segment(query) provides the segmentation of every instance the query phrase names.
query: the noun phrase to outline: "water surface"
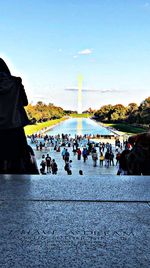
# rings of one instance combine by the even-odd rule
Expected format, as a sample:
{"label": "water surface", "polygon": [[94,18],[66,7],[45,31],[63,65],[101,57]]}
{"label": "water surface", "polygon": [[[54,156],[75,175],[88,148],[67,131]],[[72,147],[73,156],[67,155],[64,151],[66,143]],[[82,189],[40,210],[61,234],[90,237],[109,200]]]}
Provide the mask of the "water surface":
{"label": "water surface", "polygon": [[65,121],[64,121],[56,126],[55,126],[48,131],[47,134],[50,135],[55,135],[64,133],[65,134],[70,134],[71,136],[80,135],[86,135],[84,134],[93,135],[98,135],[96,134],[103,135],[113,135],[113,133],[105,127],[101,126],[94,121],[88,118],[72,118]]}

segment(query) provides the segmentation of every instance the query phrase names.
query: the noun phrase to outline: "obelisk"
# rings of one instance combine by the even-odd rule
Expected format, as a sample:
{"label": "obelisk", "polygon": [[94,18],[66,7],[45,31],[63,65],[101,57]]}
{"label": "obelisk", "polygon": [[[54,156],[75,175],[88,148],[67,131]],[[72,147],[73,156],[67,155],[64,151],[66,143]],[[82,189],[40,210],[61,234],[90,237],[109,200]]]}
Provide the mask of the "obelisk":
{"label": "obelisk", "polygon": [[80,73],[78,76],[78,114],[81,114],[82,112],[82,87],[83,77]]}

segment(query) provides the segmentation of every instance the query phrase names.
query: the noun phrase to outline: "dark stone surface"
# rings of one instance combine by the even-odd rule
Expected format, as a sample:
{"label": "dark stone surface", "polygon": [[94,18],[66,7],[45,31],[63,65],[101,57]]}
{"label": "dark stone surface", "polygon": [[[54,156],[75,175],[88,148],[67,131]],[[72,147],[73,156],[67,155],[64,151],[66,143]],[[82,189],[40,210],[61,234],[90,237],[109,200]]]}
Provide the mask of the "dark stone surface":
{"label": "dark stone surface", "polygon": [[22,268],[61,268],[79,267],[84,268],[131,267],[133,268],[150,267],[150,197],[149,193],[150,177],[123,177],[109,176],[97,178],[86,178],[83,176],[75,178],[70,176],[62,178],[55,176],[51,177],[43,176],[17,176],[0,176],[0,267],[7,268],[9,267]]}
{"label": "dark stone surface", "polygon": [[99,177],[95,176],[91,177],[79,176],[76,177],[72,176],[67,176],[62,177],[58,176],[47,175],[41,176],[36,175],[32,176],[6,175],[0,175],[0,200],[7,199],[28,199],[51,200],[100,200],[113,201],[117,200],[126,201],[150,201],[150,192],[149,188],[150,182],[150,177],[148,176],[143,177],[143,176],[134,177],[130,176],[116,176],[104,175]]}

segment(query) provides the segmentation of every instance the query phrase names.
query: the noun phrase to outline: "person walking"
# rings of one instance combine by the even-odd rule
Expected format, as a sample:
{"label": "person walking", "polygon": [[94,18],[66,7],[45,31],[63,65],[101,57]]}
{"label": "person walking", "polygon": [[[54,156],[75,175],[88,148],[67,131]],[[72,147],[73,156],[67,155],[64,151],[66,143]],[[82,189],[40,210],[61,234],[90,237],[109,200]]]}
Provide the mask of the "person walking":
{"label": "person walking", "polygon": [[66,150],[64,158],[65,162],[68,162],[69,160],[70,154],[66,148]]}
{"label": "person walking", "polygon": [[81,149],[79,147],[77,150],[77,159],[80,160],[81,160]]}
{"label": "person walking", "polygon": [[84,147],[82,153],[84,164],[86,162],[87,158],[87,149],[88,148]]}
{"label": "person walking", "polygon": [[66,150],[64,147],[61,153],[63,160],[65,160],[65,156]]}
{"label": "person walking", "polygon": [[114,154],[112,150],[110,152],[110,167],[111,165],[114,166]]}
{"label": "person walking", "polygon": [[55,159],[53,159],[51,164],[52,174],[55,174],[56,175],[58,170],[57,163],[56,164]]}
{"label": "person walking", "polygon": [[93,165],[95,167],[96,167],[98,158],[98,155],[96,149],[94,149],[92,153]]}
{"label": "person walking", "polygon": [[105,154],[105,164],[106,168],[109,168],[110,164],[110,155],[109,150],[108,148]]}
{"label": "person walking", "polygon": [[100,166],[102,167],[103,166],[104,156],[102,150],[100,153]]}
{"label": "person walking", "polygon": [[64,168],[67,172],[68,175],[71,175],[72,173],[71,169],[72,165],[71,167],[72,160],[68,161],[67,161]]}
{"label": "person walking", "polygon": [[41,166],[40,171],[42,175],[46,174],[45,171],[46,164],[45,155],[42,155],[42,159],[40,165]]}
{"label": "person walking", "polygon": [[48,153],[45,159],[46,161],[47,173],[51,173],[51,157],[49,155]]}

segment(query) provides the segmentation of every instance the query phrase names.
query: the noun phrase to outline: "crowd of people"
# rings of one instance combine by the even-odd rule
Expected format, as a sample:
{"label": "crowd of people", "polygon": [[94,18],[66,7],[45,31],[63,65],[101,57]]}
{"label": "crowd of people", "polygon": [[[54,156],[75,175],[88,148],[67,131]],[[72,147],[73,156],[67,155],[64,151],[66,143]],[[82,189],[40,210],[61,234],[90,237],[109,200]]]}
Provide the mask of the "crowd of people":
{"label": "crowd of people", "polygon": [[42,175],[43,173],[43,175],[47,173],[51,173],[56,175],[58,170],[57,163],[56,164],[55,159],[52,159],[49,155],[48,153],[46,156],[45,158],[45,156],[43,153],[42,158],[40,165],[41,166],[40,171]]}
{"label": "crowd of people", "polygon": [[[133,157],[135,149],[136,144],[135,143],[135,138],[129,138],[129,140],[125,140],[124,142],[120,142],[119,138],[116,139],[114,145],[108,142],[93,142],[85,136],[80,136],[76,135],[73,137],[68,134],[55,135],[57,136],[35,134],[35,135],[30,136],[31,143],[35,145],[36,150],[53,152],[51,151],[53,150],[60,153],[62,158],[64,162],[64,169],[68,175],[72,175],[72,167],[73,163],[70,157],[75,156],[74,161],[82,161],[84,164],[90,157],[93,163],[93,167],[105,167],[107,169],[115,165],[117,170],[116,175],[137,175],[146,174],[146,175],[150,172],[148,171],[145,172],[143,169],[136,171],[134,167],[134,173],[131,168],[129,169],[132,161],[132,166],[133,168],[134,157]],[[44,154],[45,164],[44,172],[40,169],[41,173],[44,174],[48,173],[57,174],[59,164],[56,164],[56,171],[53,170],[53,162],[56,163],[55,159],[52,159],[48,154],[45,158]],[[50,158],[50,163],[48,163],[49,169],[45,172],[47,165],[46,157]],[[79,170],[79,174],[83,176],[83,170]],[[148,134],[141,134],[139,137],[143,135],[147,138]]]}
{"label": "crowd of people", "polygon": [[[108,142],[93,142],[85,136],[81,136],[75,135],[75,137],[71,137],[71,135],[65,134],[58,135],[54,136],[46,135],[42,136],[37,134],[31,136],[31,143],[36,143],[36,150],[53,150],[60,153],[64,161],[64,169],[69,176],[73,173],[71,169],[73,164],[72,159],[70,159],[70,155],[76,156],[76,160],[82,160],[84,164],[90,157],[93,163],[93,167],[97,167],[96,166],[108,168],[112,166],[116,166],[117,170],[116,175],[149,175],[150,173],[149,165],[150,157],[150,133],[137,134],[139,135],[131,136],[129,139],[122,142],[117,138],[114,145]],[[83,175],[83,170],[79,170],[79,174]],[[51,171],[52,175],[54,173]],[[57,169],[58,171],[58,164]]]}

